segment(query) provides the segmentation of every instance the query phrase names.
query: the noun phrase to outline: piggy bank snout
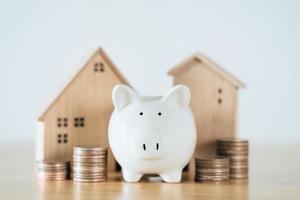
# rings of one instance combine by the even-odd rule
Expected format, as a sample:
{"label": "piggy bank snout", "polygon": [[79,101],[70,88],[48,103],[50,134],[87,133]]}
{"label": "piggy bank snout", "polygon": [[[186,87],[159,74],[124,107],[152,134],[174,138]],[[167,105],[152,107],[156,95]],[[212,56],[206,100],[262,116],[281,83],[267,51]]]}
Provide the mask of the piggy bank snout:
{"label": "piggy bank snout", "polygon": [[134,154],[136,154],[139,158],[147,160],[150,160],[157,159],[163,156],[166,152],[166,145],[165,138],[159,135],[148,135],[146,136],[144,135],[143,135],[133,138],[132,139],[132,143],[131,148]]}

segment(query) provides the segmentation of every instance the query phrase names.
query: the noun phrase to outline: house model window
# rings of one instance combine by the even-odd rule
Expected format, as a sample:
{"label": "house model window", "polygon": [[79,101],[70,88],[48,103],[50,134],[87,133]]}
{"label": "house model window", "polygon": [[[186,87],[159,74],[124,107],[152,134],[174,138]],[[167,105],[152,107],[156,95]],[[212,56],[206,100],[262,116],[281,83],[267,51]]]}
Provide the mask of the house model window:
{"label": "house model window", "polygon": [[58,134],[57,137],[57,143],[61,144],[65,144],[68,143],[68,134],[66,133],[64,134]]}
{"label": "house model window", "polygon": [[68,119],[66,118],[57,118],[57,127],[60,127],[58,128],[63,127],[68,127]]}
{"label": "house model window", "polygon": [[74,126],[77,127],[84,127],[85,125],[85,118],[83,117],[78,117],[74,118]]}
{"label": "house model window", "polygon": [[102,62],[98,62],[94,64],[94,71],[97,72],[104,72],[104,64]]}
{"label": "house model window", "polygon": [[218,104],[222,104],[222,96],[221,98],[222,94],[222,88],[219,88],[218,91],[219,96],[218,100]]}

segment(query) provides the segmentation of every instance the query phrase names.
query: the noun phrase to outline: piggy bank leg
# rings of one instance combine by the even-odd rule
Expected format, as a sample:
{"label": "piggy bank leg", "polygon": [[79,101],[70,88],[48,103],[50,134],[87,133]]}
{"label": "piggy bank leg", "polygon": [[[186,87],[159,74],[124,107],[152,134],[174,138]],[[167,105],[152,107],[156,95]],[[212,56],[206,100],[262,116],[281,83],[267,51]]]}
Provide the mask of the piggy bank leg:
{"label": "piggy bank leg", "polygon": [[163,180],[163,181],[171,183],[177,183],[181,181],[182,174],[182,170],[180,169],[181,170],[177,170],[165,172],[160,174],[160,175]]}
{"label": "piggy bank leg", "polygon": [[124,169],[122,169],[123,179],[127,182],[138,182],[141,178],[143,174],[140,174],[136,172],[130,170]]}

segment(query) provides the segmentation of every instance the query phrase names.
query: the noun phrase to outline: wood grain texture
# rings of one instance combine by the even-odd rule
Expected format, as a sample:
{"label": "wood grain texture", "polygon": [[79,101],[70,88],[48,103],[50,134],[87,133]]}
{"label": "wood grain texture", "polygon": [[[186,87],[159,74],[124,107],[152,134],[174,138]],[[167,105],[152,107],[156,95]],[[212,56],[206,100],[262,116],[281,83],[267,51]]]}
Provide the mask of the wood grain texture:
{"label": "wood grain texture", "polygon": [[[174,81],[174,85],[181,84],[185,84],[190,88],[192,96],[190,105],[196,121],[197,133],[197,146],[195,156],[198,156],[202,154],[214,154],[216,147],[215,141],[219,138],[226,137],[232,137],[236,136],[236,119],[238,90],[228,79],[212,70],[211,67],[206,66],[206,63],[195,59],[190,59],[184,63],[181,67],[185,68],[185,70],[177,73],[175,73]],[[190,163],[190,170],[194,172],[194,166]]]}
{"label": "wood grain texture", "polygon": [[225,79],[235,87],[240,88],[246,87],[245,86],[245,84],[238,79],[219,65],[215,62],[202,53],[198,52],[188,58],[184,60],[171,69],[168,73],[169,75],[176,76],[181,73],[183,73],[187,70],[191,68],[193,65],[189,65],[190,62],[194,62],[197,61],[203,63],[203,65],[213,72],[218,76],[220,76],[224,79]]}
{"label": "wood grain texture", "polygon": [[157,179],[153,179],[149,180],[145,178],[140,183],[127,183],[123,181],[119,173],[110,173],[108,182],[92,184],[85,184],[75,183],[71,181],[51,182],[45,182],[37,181],[35,177],[34,166],[34,152],[33,145],[0,145],[0,199],[41,199],[45,200],[62,199],[128,199],[132,200],[139,199],[199,199],[203,200],[212,199],[228,200],[265,199],[270,199],[274,200],[279,199],[300,199],[300,159],[294,159],[299,157],[300,145],[255,145],[251,142],[250,147],[250,177],[249,181],[231,181],[216,183],[195,183],[192,177],[185,176],[183,182],[178,184],[172,184],[164,183]]}
{"label": "wood grain texture", "polygon": [[[111,96],[112,90],[115,85],[120,83],[127,84],[115,67],[102,50],[98,50],[68,85],[64,88],[62,92],[48,108],[41,117],[44,124],[44,141],[43,156],[44,160],[71,160],[72,156],[72,150],[74,146],[95,145],[108,146],[108,125],[111,113],[113,109]],[[111,172],[115,169],[115,162],[110,150],[109,149],[108,160],[108,167]],[[77,127],[76,125],[76,118],[79,119],[83,118],[85,120],[82,127],[80,119]],[[57,119],[62,119],[60,124]],[[65,127],[65,118],[67,121]]]}

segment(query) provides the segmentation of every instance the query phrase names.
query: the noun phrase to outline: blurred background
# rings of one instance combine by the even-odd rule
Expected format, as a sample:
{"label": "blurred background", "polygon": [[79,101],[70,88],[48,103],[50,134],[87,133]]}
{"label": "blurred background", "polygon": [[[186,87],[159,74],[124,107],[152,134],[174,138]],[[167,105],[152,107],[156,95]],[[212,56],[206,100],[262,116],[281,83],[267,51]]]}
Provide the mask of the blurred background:
{"label": "blurred background", "polygon": [[101,0],[88,1],[32,1],[1,0],[0,6],[0,144],[19,143],[34,144],[37,118],[45,106],[69,80],[71,74],[83,65],[95,50],[101,45],[133,86],[143,95],[162,95],[172,86],[172,80],[167,74],[168,70],[194,52],[199,51],[205,54],[246,84],[246,88],[241,90],[239,95],[238,132],[240,136],[256,143],[267,144],[275,143],[294,144],[300,143],[300,105],[300,1],[261,0],[243,1],[161,1],[155,0],[149,1],[133,0],[129,1]]}

